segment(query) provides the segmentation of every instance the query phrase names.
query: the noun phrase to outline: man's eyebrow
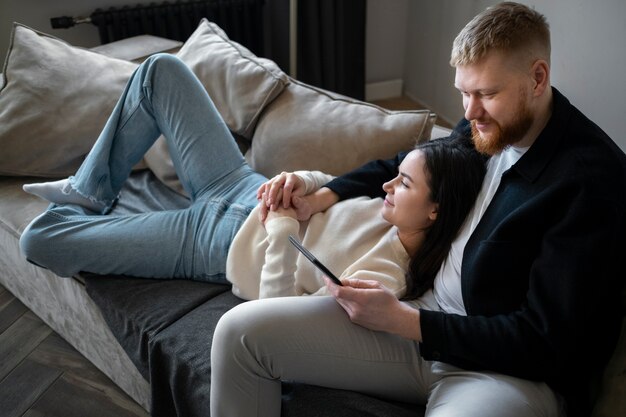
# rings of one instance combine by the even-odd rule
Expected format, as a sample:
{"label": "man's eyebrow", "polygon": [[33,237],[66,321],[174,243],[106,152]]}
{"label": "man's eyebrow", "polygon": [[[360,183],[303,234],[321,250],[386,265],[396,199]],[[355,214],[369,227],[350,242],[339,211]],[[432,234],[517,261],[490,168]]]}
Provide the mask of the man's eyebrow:
{"label": "man's eyebrow", "polygon": [[399,174],[404,177],[411,181],[412,183],[413,181],[413,180],[408,174],[401,172]]}

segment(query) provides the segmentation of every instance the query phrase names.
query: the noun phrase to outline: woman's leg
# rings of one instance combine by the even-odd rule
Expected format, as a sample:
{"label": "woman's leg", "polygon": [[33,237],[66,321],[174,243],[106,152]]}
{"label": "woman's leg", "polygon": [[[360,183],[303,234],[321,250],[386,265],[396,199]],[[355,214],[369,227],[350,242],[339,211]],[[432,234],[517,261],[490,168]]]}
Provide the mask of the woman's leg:
{"label": "woman's leg", "polygon": [[395,400],[425,403],[430,381],[423,378],[422,369],[428,364],[419,356],[417,343],[382,332],[371,331],[350,322],[347,316],[332,297],[291,297],[266,299],[245,303],[226,313],[220,320],[214,335],[211,356],[212,375],[211,394],[211,415],[215,417],[234,416],[280,416],[281,380],[291,380],[314,385],[357,391]]}
{"label": "woman's leg", "polygon": [[[76,198],[76,192],[104,211],[109,209],[134,166],[162,133],[166,138],[171,157],[182,184],[193,200],[220,182],[230,183],[233,178],[249,175],[249,170],[227,127],[200,82],[184,63],[172,55],[161,54],[150,57],[134,72],[101,134],[75,176],[68,178],[74,192],[66,189],[54,199],[48,198],[55,203],[81,203]],[[32,187],[30,192],[38,193]]]}
{"label": "woman's leg", "polygon": [[94,215],[80,206],[74,205],[53,206],[29,224],[20,239],[21,252],[30,262],[50,270],[60,276],[69,277],[81,272],[90,272],[104,275],[111,274],[151,278],[184,278],[225,284],[225,258],[231,241],[252,208],[240,204],[212,201],[197,203],[186,209],[154,212],[122,216],[110,215]]}
{"label": "woman's leg", "polygon": [[169,55],[158,55],[150,58],[136,70],[94,147],[77,173],[70,181],[79,195],[101,205],[100,211],[107,211],[132,169],[162,131],[166,137],[170,152],[181,181],[194,201],[189,209],[121,217],[91,215],[94,208],[72,201],[54,201],[69,204],[53,205],[41,216],[34,220],[23,234],[20,243],[23,253],[32,262],[50,269],[61,276],[69,276],[81,271],[103,274],[113,273],[147,277],[179,277],[223,281],[227,252],[235,233],[256,203],[255,191],[265,178],[251,171],[210,99],[197,79],[179,59]]}

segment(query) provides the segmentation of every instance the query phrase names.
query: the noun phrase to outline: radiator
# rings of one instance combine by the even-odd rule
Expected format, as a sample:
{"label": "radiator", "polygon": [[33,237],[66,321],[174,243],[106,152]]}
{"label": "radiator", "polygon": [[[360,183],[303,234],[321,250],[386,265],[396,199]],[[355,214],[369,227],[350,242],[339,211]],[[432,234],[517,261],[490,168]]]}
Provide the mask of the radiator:
{"label": "radiator", "polygon": [[183,1],[142,4],[133,6],[111,7],[106,9],[98,8],[88,17],[70,17],[66,16],[51,18],[52,28],[68,28],[80,23],[91,23],[98,28],[101,43],[106,43],[138,35],[147,34],[180,41],[185,41],[197,27],[200,20],[204,17],[217,24],[227,33],[230,38],[244,45],[258,55],[263,55],[263,10],[264,0],[209,0],[207,1]]}

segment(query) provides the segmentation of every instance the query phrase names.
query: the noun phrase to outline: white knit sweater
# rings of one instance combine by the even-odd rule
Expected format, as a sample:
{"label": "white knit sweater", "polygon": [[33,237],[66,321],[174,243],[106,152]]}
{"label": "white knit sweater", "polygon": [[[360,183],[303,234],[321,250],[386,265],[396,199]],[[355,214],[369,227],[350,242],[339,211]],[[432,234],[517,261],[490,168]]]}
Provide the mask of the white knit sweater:
{"label": "white knit sweater", "polygon": [[[233,285],[232,293],[244,299],[252,299],[283,296],[304,295],[323,295],[328,294],[321,274],[287,239],[290,234],[298,237],[307,248],[339,278],[355,278],[380,281],[400,298],[406,291],[405,275],[410,259],[398,237],[396,228],[381,217],[382,199],[372,199],[361,197],[337,203],[324,212],[313,215],[309,221],[301,223],[294,219],[287,217],[272,219],[263,226],[258,218],[259,206],[254,209],[233,240],[227,259],[227,277]],[[305,181],[307,194],[314,192],[330,180],[331,176],[319,172],[299,171],[298,175]]]}

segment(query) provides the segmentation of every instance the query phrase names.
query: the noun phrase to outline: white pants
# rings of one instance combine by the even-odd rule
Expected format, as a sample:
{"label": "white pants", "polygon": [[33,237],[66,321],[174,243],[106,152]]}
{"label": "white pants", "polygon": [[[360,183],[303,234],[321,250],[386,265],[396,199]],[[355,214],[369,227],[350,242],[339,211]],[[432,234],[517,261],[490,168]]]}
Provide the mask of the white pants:
{"label": "white pants", "polygon": [[469,372],[444,363],[422,360],[417,343],[383,332],[375,332],[353,324],[332,297],[309,297],[303,296],[252,301],[235,307],[221,318],[214,335],[212,351],[211,417],[237,416],[280,416],[281,398],[281,380],[355,391],[392,400],[425,404],[427,417],[458,416],[470,417],[535,416],[561,416],[559,398],[545,383],[529,381],[491,372]]}

